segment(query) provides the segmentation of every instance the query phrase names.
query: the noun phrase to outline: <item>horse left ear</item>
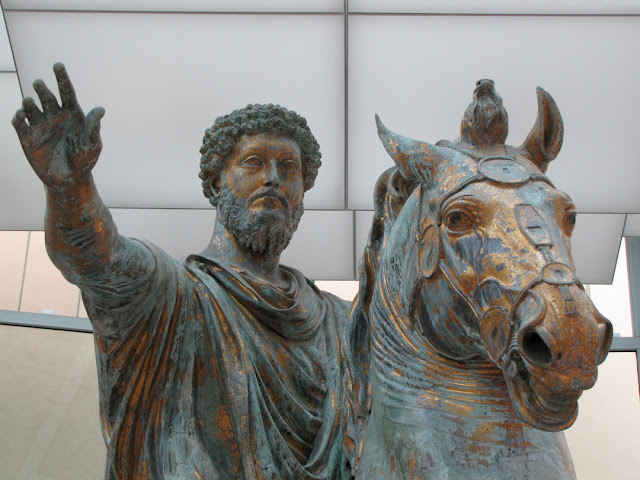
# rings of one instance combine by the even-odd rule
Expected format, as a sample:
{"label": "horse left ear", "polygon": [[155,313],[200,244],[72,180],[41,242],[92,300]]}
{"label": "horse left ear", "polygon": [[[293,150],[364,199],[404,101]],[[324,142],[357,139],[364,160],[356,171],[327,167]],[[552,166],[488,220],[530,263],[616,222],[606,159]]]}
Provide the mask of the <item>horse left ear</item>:
{"label": "horse left ear", "polygon": [[375,116],[379,137],[388,153],[396,163],[403,177],[408,180],[418,181],[426,184],[427,187],[430,187],[437,165],[443,160],[451,156],[447,149],[399,135],[386,128],[377,114]]}
{"label": "horse left ear", "polygon": [[529,157],[543,173],[546,172],[549,163],[556,158],[562,146],[564,130],[562,118],[555,102],[551,96],[541,88],[537,87],[538,112],[537,121],[524,142],[519,148],[525,155]]}

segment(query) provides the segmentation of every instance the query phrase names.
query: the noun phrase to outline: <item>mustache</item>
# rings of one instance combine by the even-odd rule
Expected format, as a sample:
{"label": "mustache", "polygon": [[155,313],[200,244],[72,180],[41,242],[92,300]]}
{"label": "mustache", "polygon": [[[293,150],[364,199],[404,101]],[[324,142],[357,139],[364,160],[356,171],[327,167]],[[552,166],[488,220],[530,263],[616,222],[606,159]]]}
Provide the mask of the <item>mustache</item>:
{"label": "mustache", "polygon": [[284,194],[279,190],[267,187],[262,187],[251,194],[247,201],[249,205],[259,198],[268,197],[275,197],[284,205],[287,209],[289,206],[288,202]]}

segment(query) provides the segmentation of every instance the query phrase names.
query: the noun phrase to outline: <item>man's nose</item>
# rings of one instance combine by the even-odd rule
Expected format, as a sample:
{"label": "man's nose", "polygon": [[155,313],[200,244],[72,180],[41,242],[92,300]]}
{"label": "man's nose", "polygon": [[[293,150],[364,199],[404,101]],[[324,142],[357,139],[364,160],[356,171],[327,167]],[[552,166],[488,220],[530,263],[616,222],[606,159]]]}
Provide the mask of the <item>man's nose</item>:
{"label": "man's nose", "polygon": [[276,159],[271,158],[266,166],[265,179],[265,186],[270,186],[274,187],[279,186],[280,182],[279,170],[278,169],[278,164]]}

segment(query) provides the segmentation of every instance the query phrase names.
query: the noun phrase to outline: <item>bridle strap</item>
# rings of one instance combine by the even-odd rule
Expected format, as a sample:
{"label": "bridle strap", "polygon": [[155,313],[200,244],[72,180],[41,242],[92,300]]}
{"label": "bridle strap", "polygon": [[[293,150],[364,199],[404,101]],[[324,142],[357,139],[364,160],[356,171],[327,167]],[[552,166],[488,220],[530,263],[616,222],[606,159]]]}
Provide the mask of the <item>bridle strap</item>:
{"label": "bridle strap", "polygon": [[[438,230],[438,238],[440,245],[438,263],[434,272],[440,271],[451,289],[468,305],[476,318],[477,324],[481,325],[487,313],[496,307],[490,308],[481,315],[482,309],[474,299],[463,290],[449,266],[441,262],[445,243],[442,213],[443,207],[450,198],[471,184],[487,180],[496,183],[512,186],[522,185],[531,181],[543,181],[555,189],[552,182],[544,175],[532,172],[525,166],[512,157],[502,156],[492,156],[479,159],[477,173],[465,179],[441,196],[436,204],[435,226]],[[493,362],[503,357],[514,340],[516,332],[516,318],[517,310],[537,285],[545,283],[560,286],[565,304],[565,314],[576,314],[567,307],[574,304],[568,286],[574,284],[581,286],[572,269],[563,263],[552,261],[549,244],[539,245],[530,235],[526,235],[541,253],[546,262],[538,276],[518,292],[509,309],[505,311],[509,324],[504,346],[490,355]],[[422,230],[424,192],[420,191],[415,235],[419,245],[423,241],[426,231],[433,223],[429,224]],[[413,312],[420,297],[420,292],[424,284],[430,277],[421,274],[420,281],[416,283],[412,295],[410,311]]]}

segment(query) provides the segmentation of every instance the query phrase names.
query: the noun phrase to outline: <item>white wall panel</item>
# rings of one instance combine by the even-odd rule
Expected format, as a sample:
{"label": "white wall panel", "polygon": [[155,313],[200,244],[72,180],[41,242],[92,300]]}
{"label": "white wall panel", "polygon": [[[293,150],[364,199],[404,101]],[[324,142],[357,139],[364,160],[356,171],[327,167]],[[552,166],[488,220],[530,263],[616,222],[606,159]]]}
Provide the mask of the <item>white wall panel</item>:
{"label": "white wall panel", "polygon": [[211,237],[215,220],[216,211],[212,209],[193,210],[179,209],[130,209],[112,208],[111,213],[120,233],[127,237],[150,241],[174,257],[180,259],[190,254],[201,252],[207,245]]}
{"label": "white wall panel", "polygon": [[[340,16],[290,16],[49,13],[8,11],[6,15],[19,73],[26,95],[32,94],[31,81],[40,76],[54,88],[52,65],[55,61],[64,61],[73,80],[81,103],[87,111],[98,104],[104,106],[107,112],[102,124],[103,152],[95,171],[96,182],[106,203],[115,207],[205,208],[209,204],[202,195],[199,178],[199,150],[204,132],[218,116],[250,103],[278,103],[294,110],[306,117],[321,146],[323,164],[314,189],[306,194],[305,203],[310,209],[344,208],[344,119],[343,22]],[[16,197],[14,203],[19,204],[25,196]]]}
{"label": "white wall panel", "polygon": [[624,236],[640,236],[640,214],[633,214],[627,215],[627,219],[625,225]]}
{"label": "white wall panel", "polygon": [[354,280],[353,238],[353,213],[349,211],[306,211],[294,236],[289,246],[283,253],[281,260],[283,264],[290,265],[302,271],[308,278],[316,280]]}
{"label": "white wall panel", "polygon": [[349,12],[423,13],[486,14],[635,14],[640,13],[640,5],[635,0],[614,0],[606,2],[599,0],[520,0],[516,1],[504,0],[484,0],[480,2],[475,0],[349,0]]}
{"label": "white wall panel", "polygon": [[[353,280],[353,216],[351,212],[343,211],[306,211],[289,246],[283,253],[281,260],[283,264],[290,265],[300,270],[310,279],[333,280]],[[192,253],[199,253],[206,247],[212,235],[215,217],[215,210],[112,209],[112,214],[121,234],[130,237],[149,240],[176,258],[182,258]]]}
{"label": "white wall panel", "polygon": [[377,176],[392,164],[377,137],[373,115],[377,112],[389,128],[404,135],[432,142],[444,138],[453,139],[458,136],[461,117],[471,99],[476,79],[493,78],[509,112],[511,133],[508,142],[517,146],[523,141],[535,120],[537,107],[535,89],[539,84],[553,95],[564,117],[565,129],[564,147],[559,157],[550,167],[549,174],[556,184],[572,196],[581,212],[638,212],[640,208],[640,191],[637,187],[640,167],[633,141],[639,128],[640,97],[636,93],[640,80],[640,62],[634,62],[635,46],[640,44],[640,17],[566,17],[356,16],[350,18],[349,59],[349,208],[372,209],[371,193]]}
{"label": "white wall panel", "polygon": [[640,427],[640,411],[638,399],[638,367],[636,354],[629,352],[611,352],[602,365],[598,367],[598,379],[594,388],[584,392],[579,401],[579,413],[575,424],[565,432],[577,476],[581,480],[598,480],[609,478],[620,480],[634,480],[638,478],[639,463],[637,453],[640,446],[640,436],[636,435]]}
{"label": "white wall panel", "polygon": [[15,71],[15,67],[5,24],[4,17],[0,10],[0,72],[5,71]]}
{"label": "white wall panel", "polygon": [[611,281],[605,284],[593,284],[589,286],[588,292],[598,311],[611,321],[613,326],[614,336],[629,337],[633,336],[633,324],[631,311],[630,290],[627,259],[626,242],[621,242],[615,266],[615,272]]}
{"label": "white wall panel", "polygon": [[610,284],[613,279],[624,223],[624,214],[590,214],[580,213],[577,217],[576,226],[572,238],[572,253],[576,267],[576,272],[580,280],[586,284]]}
{"label": "white wall panel", "polygon": [[11,119],[20,105],[21,97],[17,75],[13,73],[0,73],[0,230],[39,230],[43,229],[44,209],[44,192],[43,187],[26,160],[15,131],[11,123]]}
{"label": "white wall panel", "polygon": [[344,3],[340,0],[191,0],[58,0],[54,2],[50,0],[3,0],[4,10],[15,9],[39,10],[106,11],[156,11],[179,12],[321,12],[342,12]]}

